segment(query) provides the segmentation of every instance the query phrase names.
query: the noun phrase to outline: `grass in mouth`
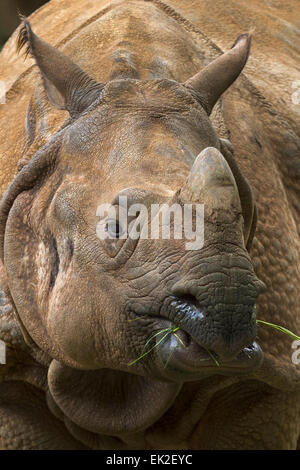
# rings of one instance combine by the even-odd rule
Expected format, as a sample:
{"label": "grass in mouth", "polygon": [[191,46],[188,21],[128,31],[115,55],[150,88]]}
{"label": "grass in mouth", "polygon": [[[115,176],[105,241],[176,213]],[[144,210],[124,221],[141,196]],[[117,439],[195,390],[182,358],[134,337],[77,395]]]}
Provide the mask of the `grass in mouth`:
{"label": "grass in mouth", "polygon": [[203,346],[202,346],[207,352],[213,360],[215,363],[218,368],[220,365],[216,358],[210,350]]}
{"label": "grass in mouth", "polygon": [[[136,359],[128,364],[130,366],[136,363],[142,359],[161,344],[170,334],[174,334],[177,340],[181,343],[184,348],[186,348],[186,346],[180,337],[175,333],[181,329],[177,326],[165,328],[157,332],[149,338],[145,344],[142,352],[140,356]],[[291,337],[292,338],[300,341],[300,337],[292,332],[286,328],[272,323],[257,319],[256,322],[258,324],[266,325],[283,333]],[[210,350],[203,346],[203,347],[214,361],[218,368],[220,366],[219,362]],[[164,335],[149,349],[145,351],[146,348],[153,339],[162,334]],[[175,347],[171,352],[164,366],[165,368],[174,353]]]}
{"label": "grass in mouth", "polygon": [[[136,363],[142,359],[146,356],[153,350],[159,346],[170,334],[174,334],[177,340],[181,343],[184,348],[186,348],[186,346],[182,340],[176,333],[176,332],[181,329],[177,326],[172,326],[174,327],[165,328],[159,331],[150,337],[145,344],[143,350],[142,354],[136,359],[128,364],[130,366]],[[164,333],[165,333],[154,346],[152,346],[149,350],[145,351],[146,348],[151,341],[152,339]],[[206,348],[204,348],[208,353],[214,361],[217,366],[219,366],[219,363],[211,351],[210,351]],[[164,366],[164,368],[166,368],[168,363],[170,360],[175,350],[175,347],[171,352]]]}
{"label": "grass in mouth", "polygon": [[147,342],[145,344],[143,350],[143,352],[152,339],[164,333],[165,333],[162,338],[160,338],[158,342],[148,350],[144,352],[136,359],[128,364],[130,366],[134,364],[145,357],[147,355],[153,350],[159,346],[170,334],[174,333],[179,330],[179,327],[173,326],[175,327],[171,327],[163,329],[151,336]]}
{"label": "grass in mouth", "polygon": [[258,323],[266,325],[271,327],[285,334],[286,334],[292,338],[300,341],[300,337],[295,334],[289,330],[279,325],[278,325],[261,320],[256,320],[256,323]]}

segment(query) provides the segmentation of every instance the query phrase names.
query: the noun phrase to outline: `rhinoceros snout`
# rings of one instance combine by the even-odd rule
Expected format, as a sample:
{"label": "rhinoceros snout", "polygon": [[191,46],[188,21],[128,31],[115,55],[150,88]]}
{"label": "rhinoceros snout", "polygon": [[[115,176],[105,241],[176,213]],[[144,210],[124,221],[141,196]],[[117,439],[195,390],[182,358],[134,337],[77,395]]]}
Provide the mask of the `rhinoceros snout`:
{"label": "rhinoceros snout", "polygon": [[225,255],[208,258],[204,260],[193,260],[193,264],[187,266],[171,289],[173,295],[162,310],[171,321],[183,330],[199,345],[215,354],[222,361],[228,361],[234,359],[242,351],[253,344],[256,334],[256,319],[255,306],[258,296],[265,291],[265,285],[257,277],[248,258],[244,256],[231,256]]}
{"label": "rhinoceros snout", "polygon": [[171,297],[161,311],[162,315],[170,320],[183,331],[187,333],[187,336],[201,347],[209,351],[222,362],[233,360],[244,348],[249,347],[253,344],[256,334],[256,330],[255,303],[254,299],[243,304],[235,304],[218,302],[207,305],[202,304],[195,296],[189,295],[185,295],[181,297]]}

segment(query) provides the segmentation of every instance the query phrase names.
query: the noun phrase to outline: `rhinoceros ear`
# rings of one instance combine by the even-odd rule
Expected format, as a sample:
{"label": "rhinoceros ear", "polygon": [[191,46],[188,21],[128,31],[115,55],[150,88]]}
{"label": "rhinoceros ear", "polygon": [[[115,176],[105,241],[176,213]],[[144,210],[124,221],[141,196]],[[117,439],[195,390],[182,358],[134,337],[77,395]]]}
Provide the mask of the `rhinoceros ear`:
{"label": "rhinoceros ear", "polygon": [[230,50],[223,54],[212,62],[202,70],[185,82],[185,85],[193,89],[199,94],[208,113],[210,114],[215,104],[224,91],[235,81],[243,69],[247,61],[249,55],[251,40],[251,34],[246,33],[239,36]]}
{"label": "rhinoceros ear", "polygon": [[29,54],[34,58],[42,76],[45,90],[48,98],[52,105],[59,109],[68,110],[71,116],[75,117],[86,109],[99,95],[103,88],[103,84],[98,83],[94,80],[77,65],[67,56],[34,34],[28,21],[23,18],[23,26],[18,36],[17,47],[18,52],[24,47],[26,47],[26,56]]}

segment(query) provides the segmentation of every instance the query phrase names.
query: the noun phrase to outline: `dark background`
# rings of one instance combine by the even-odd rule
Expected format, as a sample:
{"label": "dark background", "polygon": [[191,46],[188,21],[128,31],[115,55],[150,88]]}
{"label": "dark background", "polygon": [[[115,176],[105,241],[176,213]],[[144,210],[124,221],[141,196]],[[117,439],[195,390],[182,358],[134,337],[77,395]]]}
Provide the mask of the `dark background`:
{"label": "dark background", "polygon": [[0,0],[0,49],[3,45],[20,23],[20,20],[18,15],[18,11],[25,16],[31,13],[47,2],[46,0]]}

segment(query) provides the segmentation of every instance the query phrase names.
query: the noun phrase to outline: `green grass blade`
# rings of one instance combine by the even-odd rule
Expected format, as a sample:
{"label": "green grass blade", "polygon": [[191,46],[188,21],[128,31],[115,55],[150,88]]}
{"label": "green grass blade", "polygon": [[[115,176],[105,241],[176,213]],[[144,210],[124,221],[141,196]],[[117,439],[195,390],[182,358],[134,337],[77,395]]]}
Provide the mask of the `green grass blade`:
{"label": "green grass blade", "polygon": [[163,329],[153,335],[148,339],[143,348],[143,352],[147,346],[151,341],[152,339],[161,334],[167,331],[170,331],[171,333],[172,328],[170,327]]}
{"label": "green grass blade", "polygon": [[182,345],[186,350],[187,347],[182,340],[176,333],[172,332],[176,338]]}
{"label": "green grass blade", "polygon": [[[147,351],[143,353],[135,360],[128,364],[130,366],[134,364],[143,358],[147,355],[154,349],[159,346],[166,337],[170,334],[177,332],[180,328],[175,326],[176,327],[169,327],[161,330],[150,337],[145,344],[143,348],[143,352],[152,339],[165,332],[167,332],[158,342]],[[176,335],[177,339],[183,344],[180,338]],[[166,363],[167,364],[172,354],[172,351]]]}
{"label": "green grass blade", "polygon": [[279,325],[278,325],[261,320],[256,320],[257,324],[258,323],[264,324],[273,328],[283,333],[288,335],[293,338],[300,341],[300,337],[295,334],[289,330]]}
{"label": "green grass blade", "polygon": [[203,346],[202,346],[207,352],[214,361],[218,368],[220,366],[219,362],[217,360],[213,354],[212,354],[210,350]]}
{"label": "green grass blade", "polygon": [[173,354],[174,354],[175,348],[170,352],[170,353],[165,364],[164,363],[164,368],[166,368]]}
{"label": "green grass blade", "polygon": [[171,330],[169,328],[170,332],[169,330],[152,348],[139,356],[137,359],[128,364],[130,366],[134,364],[150,353],[152,350],[159,346],[159,345],[171,332]]}
{"label": "green grass blade", "polygon": [[[175,327],[171,332],[182,345],[186,350],[186,346],[181,339],[176,333],[180,328],[179,327]],[[170,360],[176,349],[176,346],[170,353],[164,366],[164,368],[166,368]]]}

